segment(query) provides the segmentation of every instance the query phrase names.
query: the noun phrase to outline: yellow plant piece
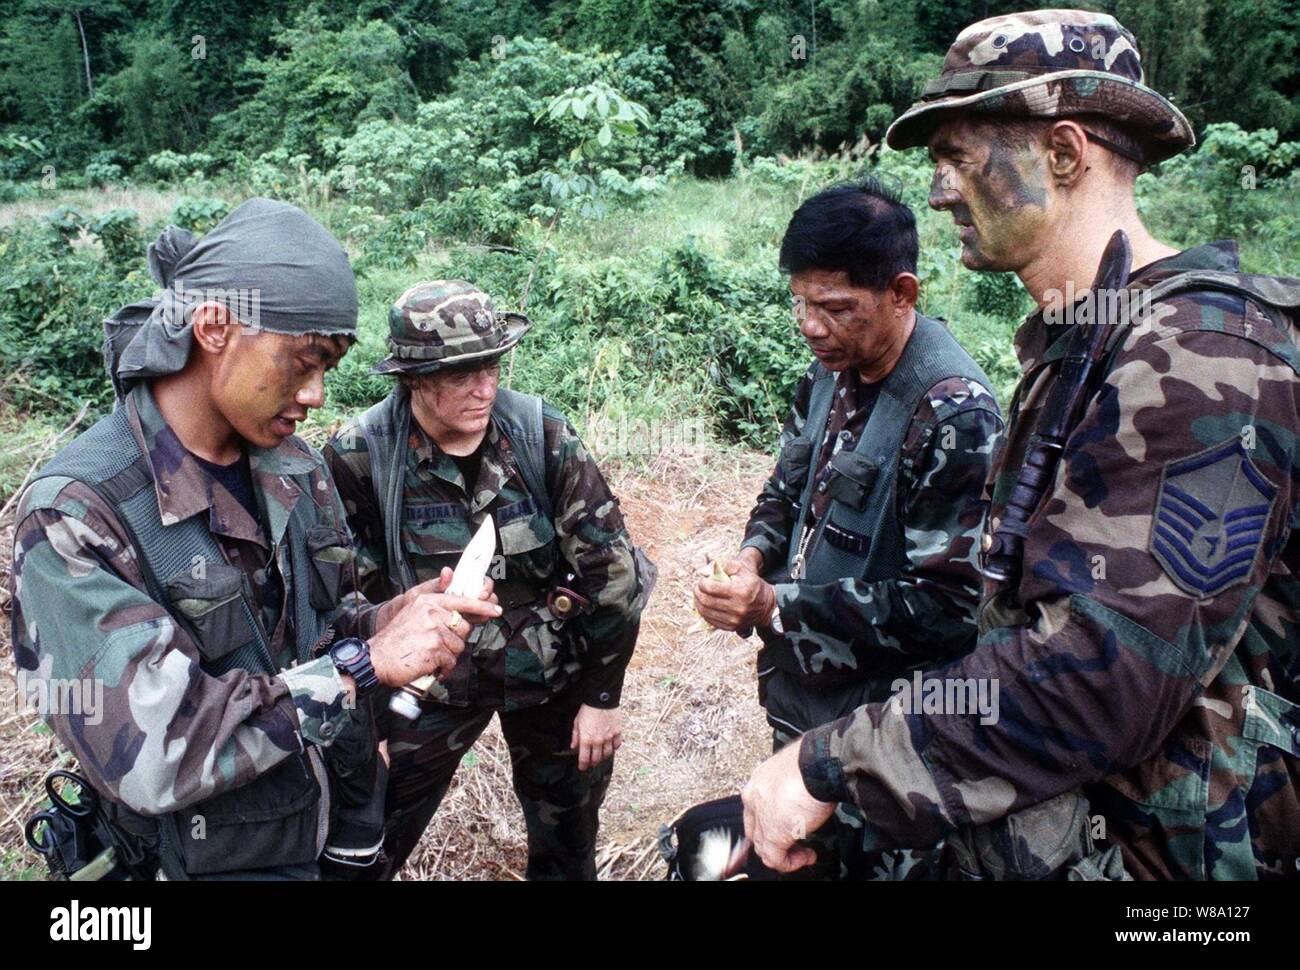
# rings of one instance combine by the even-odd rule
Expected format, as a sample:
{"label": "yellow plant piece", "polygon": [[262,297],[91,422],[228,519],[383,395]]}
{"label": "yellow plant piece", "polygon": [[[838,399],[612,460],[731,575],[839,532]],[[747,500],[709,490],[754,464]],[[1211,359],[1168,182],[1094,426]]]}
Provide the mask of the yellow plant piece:
{"label": "yellow plant piece", "polygon": [[[710,578],[719,582],[730,582],[731,578],[726,572],[721,559],[712,560]],[[705,633],[713,630],[710,624],[696,611],[698,619],[691,627],[688,632],[695,633]]]}

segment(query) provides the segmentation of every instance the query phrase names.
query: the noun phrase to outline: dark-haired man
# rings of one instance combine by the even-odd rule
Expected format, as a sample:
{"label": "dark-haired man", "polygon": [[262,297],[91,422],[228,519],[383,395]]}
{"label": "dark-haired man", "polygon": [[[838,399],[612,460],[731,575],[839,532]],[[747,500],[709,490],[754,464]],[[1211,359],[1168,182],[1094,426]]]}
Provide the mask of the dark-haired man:
{"label": "dark-haired man", "polygon": [[[354,841],[363,827],[334,826],[340,805],[365,806],[355,777],[378,769],[364,701],[378,685],[400,686],[425,673],[452,671],[471,624],[502,613],[497,604],[443,595],[437,582],[423,585],[379,607],[356,592],[353,548],[343,508],[322,458],[294,433],[296,424],[324,402],[324,378],[356,338],[357,295],[352,270],[340,244],[304,212],[285,203],[253,198],[200,239],[171,226],[149,247],[149,267],[163,290],[106,320],[106,361],[120,406],[55,455],[23,493],[16,518],[12,577],[14,659],[21,676],[51,701],[42,712],[128,840],[142,858],[133,871],[138,877],[316,879],[322,856],[340,866],[375,857],[379,844]],[[67,687],[93,690],[95,704],[57,702]]]}
{"label": "dark-haired man", "polygon": [[[874,180],[831,187],[805,201],[794,213],[781,246],[780,266],[789,276],[800,330],[816,358],[801,381],[780,440],[780,458],[753,508],[739,555],[724,565],[731,581],[702,580],[695,590],[699,612],[718,630],[757,629],[763,642],[757,663],[761,698],[778,750],[802,733],[892,693],[896,680],[965,652],[973,645],[979,581],[975,562],[984,509],[980,495],[1002,419],[986,376],[941,323],[916,312],[918,236],[912,211]],[[840,847],[842,875],[900,875],[899,871],[864,872],[845,841]],[[870,869],[897,867],[902,859],[888,856],[871,861]]]}
{"label": "dark-haired man", "polygon": [[[795,840],[851,798],[887,844],[921,847],[946,838],[964,874],[977,878],[1294,879],[1300,870],[1300,586],[1300,503],[1300,349],[1296,343],[1300,280],[1239,274],[1234,243],[1222,241],[1179,252],[1151,236],[1133,197],[1136,172],[1193,146],[1192,128],[1178,108],[1145,84],[1134,37],[1111,16],[1082,10],[1038,10],[982,20],[962,30],[923,96],[887,132],[891,147],[927,146],[935,167],[929,205],[954,216],[968,268],[1016,272],[1039,306],[1015,335],[1024,374],[990,489],[985,595],[977,646],[946,673],[1000,683],[1004,718],[995,725],[873,703],[811,733],[758,768],[745,791],[747,828],[762,859],[784,870],[810,861]],[[1130,269],[1117,231],[1131,243]]]}

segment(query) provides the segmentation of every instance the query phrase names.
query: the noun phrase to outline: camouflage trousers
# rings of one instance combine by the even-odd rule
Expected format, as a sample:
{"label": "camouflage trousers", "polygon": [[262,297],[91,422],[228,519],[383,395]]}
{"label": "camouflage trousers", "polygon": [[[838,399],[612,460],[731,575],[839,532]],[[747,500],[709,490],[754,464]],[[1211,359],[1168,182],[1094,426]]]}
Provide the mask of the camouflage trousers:
{"label": "camouflage trousers", "polygon": [[595,851],[600,809],[612,775],[613,758],[585,772],[578,770],[577,753],[570,749],[572,726],[582,701],[568,690],[539,705],[508,711],[501,704],[478,703],[465,707],[426,704],[424,713],[413,723],[391,716],[386,726],[390,759],[386,805],[385,853],[389,858],[388,879],[402,868],[436,812],[461,761],[496,713],[510,751],[514,789],[522,807],[527,830],[528,860],[525,875],[528,880],[595,880]]}
{"label": "camouflage trousers", "polygon": [[[833,880],[872,881],[934,880],[945,879],[948,868],[941,846],[926,850],[910,849],[881,850],[865,846],[864,819],[857,806],[840,802],[831,821],[804,840],[817,851],[820,877]],[[879,699],[871,695],[871,684],[859,684],[823,691],[811,691],[793,675],[780,669],[759,675],[760,700],[773,731],[773,752],[779,751],[806,731],[844,716],[863,704]]]}

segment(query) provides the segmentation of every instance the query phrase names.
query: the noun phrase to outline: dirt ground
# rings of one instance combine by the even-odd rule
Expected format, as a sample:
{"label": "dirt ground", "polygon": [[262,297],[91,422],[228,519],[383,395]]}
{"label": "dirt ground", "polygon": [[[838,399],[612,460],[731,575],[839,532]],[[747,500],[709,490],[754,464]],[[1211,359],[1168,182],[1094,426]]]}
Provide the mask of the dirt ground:
{"label": "dirt ground", "polygon": [[[659,583],[644,617],[637,651],[630,665],[623,694],[624,739],[603,811],[597,862],[601,879],[659,879],[666,871],[656,849],[659,827],[693,804],[736,792],[769,748],[770,738],[757,704],[753,661],[757,640],[744,641],[732,634],[702,631],[691,606],[690,588],[712,558],[735,553],[749,509],[771,464],[765,455],[733,451],[660,455],[648,464],[605,466],[633,536],[659,567]],[[440,810],[401,876],[405,879],[521,879],[526,862],[524,822],[510,784],[508,751],[494,722],[465,759]],[[43,878],[45,866],[23,844],[21,826],[42,799],[41,780],[48,769],[72,763],[36,715],[17,709],[7,614],[0,626],[0,879]],[[0,527],[0,578],[7,589],[12,522]]]}

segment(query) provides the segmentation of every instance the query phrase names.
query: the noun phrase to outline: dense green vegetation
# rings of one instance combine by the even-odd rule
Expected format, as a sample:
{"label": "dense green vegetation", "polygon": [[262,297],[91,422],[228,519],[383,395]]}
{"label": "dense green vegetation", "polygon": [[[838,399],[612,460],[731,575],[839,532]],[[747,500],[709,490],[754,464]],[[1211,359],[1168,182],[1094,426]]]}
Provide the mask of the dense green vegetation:
{"label": "dense green vegetation", "polygon": [[[336,163],[344,141],[367,122],[414,118],[420,103],[497,97],[507,116],[471,138],[516,133],[531,116],[519,110],[530,98],[554,96],[566,86],[604,80],[647,106],[655,122],[648,138],[625,148],[645,164],[660,165],[679,157],[696,174],[727,175],[738,153],[763,156],[879,139],[890,120],[913,99],[961,26],[983,17],[1026,8],[1025,3],[921,0],[551,0],[360,0],[14,0],[0,16],[0,130],[40,141],[43,151],[6,161],[12,175],[35,175],[51,163],[62,177],[85,176],[88,163],[131,170],[159,151],[205,152],[221,167],[251,164],[267,152],[304,157],[308,167],[326,171]],[[1185,107],[1197,128],[1223,120],[1293,136],[1300,128],[1295,44],[1300,32],[1300,7],[1288,0],[1109,0],[1081,5],[1114,13],[1140,40],[1149,82]],[[507,164],[514,143],[497,140]]]}
{"label": "dense green vegetation", "polygon": [[[86,400],[99,412],[111,402],[100,359],[100,320],[119,305],[153,291],[143,258],[146,242],[169,221],[204,232],[244,197],[261,193],[301,204],[344,240],[360,273],[363,340],[331,378],[325,421],[371,402],[388,388],[366,368],[382,354],[386,304],[417,278],[467,277],[537,321],[511,368],[513,386],[543,393],[579,421],[700,418],[717,438],[768,447],[807,359],[775,260],[781,233],[796,203],[823,184],[871,169],[897,182],[921,219],[924,309],[945,317],[1007,395],[1016,371],[1009,338],[1025,302],[1016,280],[961,270],[950,220],[924,208],[930,172],[922,153],[883,152],[877,143],[893,114],[910,102],[961,24],[1012,5],[848,2],[773,4],[591,0],[545,4],[504,2],[488,17],[477,3],[406,0],[382,4],[190,2],[26,0],[0,20],[0,426],[20,427],[24,442],[39,428],[60,424]],[[1139,199],[1154,229],[1175,245],[1235,235],[1251,271],[1295,273],[1300,247],[1296,224],[1297,107],[1293,50],[1296,12],[1280,4],[1179,0],[1169,4],[1108,4],[1143,40],[1151,81],[1186,104],[1203,138],[1198,151],[1140,179]],[[16,458],[0,459],[0,495]]]}

